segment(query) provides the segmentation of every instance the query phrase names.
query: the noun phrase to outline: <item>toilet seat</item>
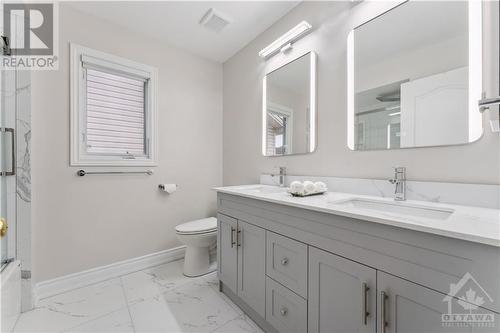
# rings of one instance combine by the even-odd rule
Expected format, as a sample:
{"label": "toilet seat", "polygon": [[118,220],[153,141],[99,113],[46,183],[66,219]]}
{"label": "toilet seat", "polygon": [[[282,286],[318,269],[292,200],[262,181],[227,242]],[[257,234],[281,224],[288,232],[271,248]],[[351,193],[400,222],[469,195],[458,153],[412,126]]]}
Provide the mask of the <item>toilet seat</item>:
{"label": "toilet seat", "polygon": [[176,233],[185,235],[189,235],[202,234],[214,232],[217,230],[217,219],[213,217],[209,217],[211,218],[207,218],[193,221],[184,223],[179,225],[175,227]]}

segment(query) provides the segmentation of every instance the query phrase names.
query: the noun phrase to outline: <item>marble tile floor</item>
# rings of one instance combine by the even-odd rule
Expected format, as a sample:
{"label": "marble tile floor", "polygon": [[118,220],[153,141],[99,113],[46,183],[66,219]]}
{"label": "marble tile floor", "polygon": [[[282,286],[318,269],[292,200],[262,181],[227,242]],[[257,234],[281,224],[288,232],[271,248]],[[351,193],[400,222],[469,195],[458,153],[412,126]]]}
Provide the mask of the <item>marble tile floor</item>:
{"label": "marble tile floor", "polygon": [[219,292],[216,272],[197,278],[188,278],[182,275],[183,260],[169,263],[71,291],[41,300],[35,309],[22,314],[15,325],[14,332],[138,332],[212,332],[216,333],[229,332],[259,333],[264,332],[232,302],[226,296]]}

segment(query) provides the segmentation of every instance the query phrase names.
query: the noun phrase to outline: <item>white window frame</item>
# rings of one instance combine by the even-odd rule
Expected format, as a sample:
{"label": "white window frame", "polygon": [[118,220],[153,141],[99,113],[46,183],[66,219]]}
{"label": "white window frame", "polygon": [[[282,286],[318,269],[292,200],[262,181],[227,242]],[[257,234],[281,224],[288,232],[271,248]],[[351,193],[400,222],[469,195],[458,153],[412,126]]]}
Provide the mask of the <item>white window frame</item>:
{"label": "white window frame", "polygon": [[[157,98],[157,69],[153,67],[92,49],[71,42],[70,47],[71,125],[71,151],[70,166],[158,166]],[[98,66],[109,69],[142,77],[146,79],[145,96],[145,140],[146,156],[136,156],[132,159],[128,156],[88,154],[84,137],[86,130],[86,119],[85,96],[83,58]]]}
{"label": "white window frame", "polygon": [[288,118],[287,124],[286,135],[285,139],[287,143],[286,148],[286,154],[292,154],[293,150],[293,140],[294,124],[293,109],[277,103],[271,102],[267,102],[267,108],[268,112],[270,112],[281,115]]}

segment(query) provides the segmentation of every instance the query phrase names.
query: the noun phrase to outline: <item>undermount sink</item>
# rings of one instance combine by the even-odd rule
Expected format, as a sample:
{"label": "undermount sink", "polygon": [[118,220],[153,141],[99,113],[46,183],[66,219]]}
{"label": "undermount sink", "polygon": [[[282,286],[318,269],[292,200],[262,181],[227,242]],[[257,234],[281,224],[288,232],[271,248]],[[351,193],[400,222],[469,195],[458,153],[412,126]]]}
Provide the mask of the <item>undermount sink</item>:
{"label": "undermount sink", "polygon": [[351,199],[335,201],[332,204],[353,208],[375,211],[390,214],[406,215],[407,216],[441,220],[445,220],[454,213],[453,209],[440,208],[416,204],[412,204],[403,202],[391,202],[373,199],[357,198],[351,198]]}
{"label": "undermount sink", "polygon": [[287,188],[281,187],[270,186],[254,185],[246,185],[248,186],[244,186],[234,187],[234,189],[247,191],[255,193],[262,193],[267,194],[285,192]]}

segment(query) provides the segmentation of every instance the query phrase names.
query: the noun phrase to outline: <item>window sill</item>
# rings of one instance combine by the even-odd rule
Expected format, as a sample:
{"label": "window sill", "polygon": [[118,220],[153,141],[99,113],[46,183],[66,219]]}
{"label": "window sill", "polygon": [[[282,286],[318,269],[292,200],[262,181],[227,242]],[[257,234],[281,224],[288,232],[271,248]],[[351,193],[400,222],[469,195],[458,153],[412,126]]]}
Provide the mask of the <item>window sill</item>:
{"label": "window sill", "polygon": [[70,162],[70,166],[86,166],[93,167],[91,166],[101,167],[135,167],[158,166],[158,162],[154,160],[146,160],[142,159],[130,160],[99,160],[87,159],[83,160],[82,159],[78,160],[73,160]]}

